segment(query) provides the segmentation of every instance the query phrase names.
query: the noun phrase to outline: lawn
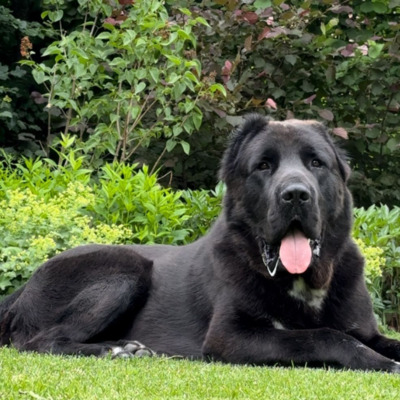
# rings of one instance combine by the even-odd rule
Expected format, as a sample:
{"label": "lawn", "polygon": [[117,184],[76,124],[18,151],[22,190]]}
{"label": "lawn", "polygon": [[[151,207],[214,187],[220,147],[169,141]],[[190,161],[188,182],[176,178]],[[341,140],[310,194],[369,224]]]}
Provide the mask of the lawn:
{"label": "lawn", "polygon": [[369,373],[316,369],[237,366],[169,359],[165,358],[117,360],[88,358],[66,357],[20,353],[12,349],[2,348],[0,352],[0,400],[27,399],[82,399],[86,400],[97,399],[242,399],[304,399],[333,400],[400,399],[400,375],[381,373]]}

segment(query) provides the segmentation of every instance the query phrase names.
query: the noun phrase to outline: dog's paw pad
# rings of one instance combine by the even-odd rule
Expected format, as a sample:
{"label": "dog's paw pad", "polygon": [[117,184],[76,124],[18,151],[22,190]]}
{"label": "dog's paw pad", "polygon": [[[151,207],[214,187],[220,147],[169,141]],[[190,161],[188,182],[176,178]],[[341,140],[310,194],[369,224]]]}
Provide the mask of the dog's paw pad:
{"label": "dog's paw pad", "polygon": [[133,341],[126,344],[122,347],[118,346],[112,348],[112,358],[124,358],[141,357],[148,356],[150,357],[155,355],[156,353],[152,350],[141,343],[137,341]]}

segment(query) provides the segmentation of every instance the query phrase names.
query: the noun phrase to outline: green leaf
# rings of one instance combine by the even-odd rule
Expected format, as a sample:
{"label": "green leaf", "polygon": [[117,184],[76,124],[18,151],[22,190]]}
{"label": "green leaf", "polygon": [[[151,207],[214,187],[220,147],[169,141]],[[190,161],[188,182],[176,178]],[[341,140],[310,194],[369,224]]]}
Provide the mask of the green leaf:
{"label": "green leaf", "polygon": [[111,37],[111,33],[109,32],[102,32],[95,38],[99,39],[104,40],[102,39],[107,40]]}
{"label": "green leaf", "polygon": [[141,107],[137,106],[133,106],[131,109],[131,116],[133,120],[135,120],[139,114],[141,109]]}
{"label": "green leaf", "polygon": [[33,71],[32,69],[32,74],[35,80],[38,84],[41,84],[49,79],[44,73],[42,70],[34,69]]}
{"label": "green leaf", "polygon": [[253,5],[257,10],[261,9],[262,10],[272,6],[272,1],[270,0],[256,0]]}
{"label": "green leaf", "polygon": [[394,9],[392,8],[399,7],[400,7],[400,0],[390,0],[389,3],[389,8]]}
{"label": "green leaf", "polygon": [[188,134],[192,134],[192,133],[194,129],[193,122],[192,123],[192,118],[188,118],[184,121],[183,126],[183,127]]}
{"label": "green leaf", "polygon": [[295,65],[297,60],[297,56],[293,55],[287,55],[286,54],[285,59],[289,64],[293,66],[294,65]]}
{"label": "green leaf", "polygon": [[156,82],[156,85],[159,81],[160,70],[157,68],[150,68],[149,73],[155,84]]}
{"label": "green leaf", "polygon": [[145,81],[144,83],[143,81],[141,82],[135,87],[135,92],[133,93],[137,94],[143,91],[146,87]]}
{"label": "green leaf", "polygon": [[221,84],[218,83],[211,85],[209,89],[213,94],[216,91],[220,91],[218,92],[222,93],[226,98],[227,94],[225,87]]}
{"label": "green leaf", "polygon": [[7,111],[2,111],[4,112],[0,112],[0,118],[11,118],[9,119],[13,118],[13,116],[11,112]]}
{"label": "green leaf", "polygon": [[198,79],[197,78],[192,72],[188,71],[185,72],[185,77],[186,77],[192,81],[193,82],[197,84],[199,83]]}
{"label": "green leaf", "polygon": [[180,66],[182,63],[182,59],[176,56],[169,54],[164,55],[174,64],[178,66]]}
{"label": "green leaf", "polygon": [[172,129],[174,137],[175,137],[179,136],[182,132],[183,131],[182,127],[178,125],[174,125]]}
{"label": "green leaf", "polygon": [[391,152],[394,152],[400,150],[400,141],[398,139],[394,138],[390,138],[387,143],[386,146]]}
{"label": "green leaf", "polygon": [[329,31],[334,27],[338,25],[339,21],[339,19],[337,18],[332,18],[328,23],[326,27],[327,29],[327,31]]}
{"label": "green leaf", "polygon": [[387,5],[383,3],[379,2],[373,2],[373,11],[377,13],[378,14],[385,14],[388,10]]}
{"label": "green leaf", "polygon": [[174,149],[177,144],[177,142],[173,139],[168,139],[166,143],[166,149],[169,153],[170,152]]}
{"label": "green leaf", "polygon": [[189,143],[185,141],[181,141],[180,143],[186,155],[189,155],[190,153],[190,145]]}
{"label": "green leaf", "polygon": [[368,56],[373,59],[375,59],[379,57],[384,47],[384,44],[380,44],[375,42],[376,41],[368,41],[369,48],[368,51]]}
{"label": "green leaf", "polygon": [[188,16],[191,16],[192,14],[190,10],[186,8],[179,8],[179,11]]}
{"label": "green leaf", "polygon": [[194,125],[197,130],[200,129],[202,122],[202,120],[203,116],[201,112],[194,112],[192,116]]}
{"label": "green leaf", "polygon": [[196,17],[194,21],[199,23],[205,26],[209,26],[208,22],[207,21],[207,20],[202,17]]}
{"label": "green leaf", "polygon": [[326,36],[326,27],[324,23],[321,23],[320,28],[323,35]]}
{"label": "green leaf", "polygon": [[56,45],[51,45],[47,47],[45,51],[43,52],[42,56],[45,57],[49,55],[53,55],[58,54],[56,55],[62,54],[62,52],[60,48],[55,44]]}
{"label": "green leaf", "polygon": [[58,10],[54,11],[49,11],[47,15],[52,22],[57,22],[61,20],[63,16],[63,10]]}
{"label": "green leaf", "polygon": [[14,76],[15,77],[19,78],[23,77],[26,73],[26,71],[22,69],[18,66],[17,66],[15,70],[10,71],[10,75]]}

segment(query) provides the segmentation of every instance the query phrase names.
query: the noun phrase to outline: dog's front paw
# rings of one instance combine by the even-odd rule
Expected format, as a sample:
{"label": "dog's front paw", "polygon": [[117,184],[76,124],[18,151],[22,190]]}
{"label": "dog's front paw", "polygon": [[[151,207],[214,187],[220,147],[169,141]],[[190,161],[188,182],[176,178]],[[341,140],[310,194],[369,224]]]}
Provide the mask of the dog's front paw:
{"label": "dog's front paw", "polygon": [[391,372],[394,373],[400,373],[400,362],[395,361],[394,360],[393,365]]}
{"label": "dog's front paw", "polygon": [[141,357],[148,356],[150,357],[155,355],[156,353],[152,350],[141,343],[137,341],[128,342],[122,346],[116,346],[111,348],[112,358],[124,358]]}

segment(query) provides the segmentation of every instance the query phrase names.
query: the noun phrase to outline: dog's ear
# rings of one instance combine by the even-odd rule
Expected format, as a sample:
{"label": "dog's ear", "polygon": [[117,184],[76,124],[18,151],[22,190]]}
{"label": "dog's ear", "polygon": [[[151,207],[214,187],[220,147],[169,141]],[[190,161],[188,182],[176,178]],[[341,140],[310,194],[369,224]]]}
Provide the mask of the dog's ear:
{"label": "dog's ear", "polygon": [[336,156],[340,171],[343,178],[346,183],[349,178],[350,178],[351,174],[351,168],[348,162],[350,160],[349,159],[346,152],[342,149],[335,146],[335,148]]}
{"label": "dog's ear", "polygon": [[333,139],[333,135],[329,131],[327,127],[323,123],[316,121],[310,121],[310,124],[316,129],[324,136],[326,140],[331,146],[335,154],[341,176],[346,183],[351,174],[351,170],[350,166],[348,162],[349,160],[346,152],[337,145]]}
{"label": "dog's ear", "polygon": [[230,178],[234,176],[238,161],[238,155],[243,145],[254,137],[259,133],[265,130],[269,122],[269,118],[256,114],[250,114],[244,117],[244,122],[239,127],[234,130],[230,136],[227,148],[222,159],[219,175],[219,179],[227,183]]}

